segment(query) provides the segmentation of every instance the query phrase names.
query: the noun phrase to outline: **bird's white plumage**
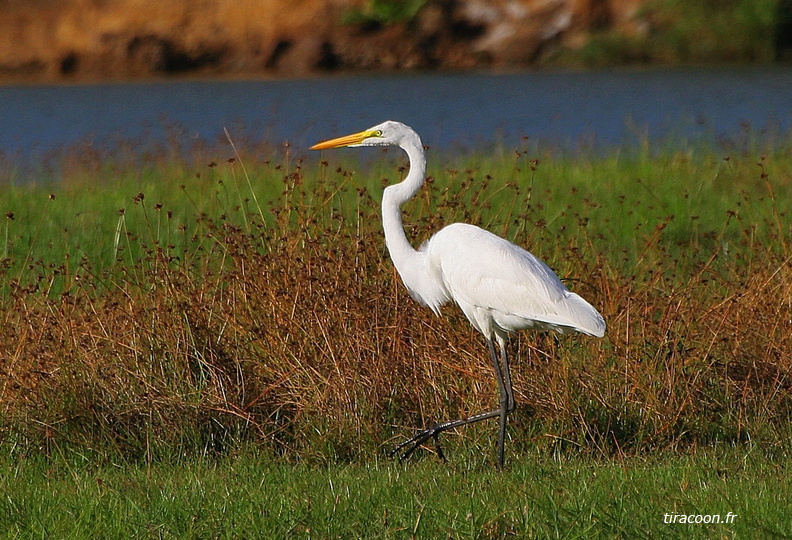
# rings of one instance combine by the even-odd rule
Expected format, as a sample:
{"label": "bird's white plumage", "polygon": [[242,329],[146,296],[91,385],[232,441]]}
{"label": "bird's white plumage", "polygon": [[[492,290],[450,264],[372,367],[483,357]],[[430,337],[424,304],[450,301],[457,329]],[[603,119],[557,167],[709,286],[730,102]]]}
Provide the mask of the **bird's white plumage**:
{"label": "bird's white plumage", "polygon": [[426,266],[430,274],[439,276],[447,293],[462,309],[475,327],[489,338],[495,334],[533,328],[559,331],[565,333],[576,331],[596,336],[603,336],[605,328],[604,321],[597,311],[583,299],[568,290],[548,266],[529,252],[506,240],[473,225],[457,223],[446,227],[432,237],[422,249],[427,258]]}

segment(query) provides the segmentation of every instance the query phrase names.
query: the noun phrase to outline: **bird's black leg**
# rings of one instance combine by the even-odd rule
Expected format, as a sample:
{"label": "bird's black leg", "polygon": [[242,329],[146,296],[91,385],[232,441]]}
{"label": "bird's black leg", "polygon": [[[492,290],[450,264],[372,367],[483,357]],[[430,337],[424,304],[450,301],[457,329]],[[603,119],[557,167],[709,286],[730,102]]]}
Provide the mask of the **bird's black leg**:
{"label": "bird's black leg", "polygon": [[[409,439],[399,444],[394,450],[390,452],[391,456],[398,454],[401,461],[408,459],[416,449],[429,439],[433,438],[437,441],[440,434],[451,429],[491,418],[498,417],[502,412],[498,409],[463,419],[441,423],[421,431]],[[442,456],[442,450],[438,453]]]}
{"label": "bird's black leg", "polygon": [[504,343],[501,347],[501,358],[503,369],[505,388],[507,395],[507,405],[508,413],[513,412],[516,406],[516,403],[514,397],[510,374],[510,367],[505,345]]}
{"label": "bird's black leg", "polygon": [[499,412],[500,419],[498,445],[498,460],[499,468],[503,468],[504,464],[505,444],[505,440],[507,417],[514,409],[515,405],[512,388],[508,358],[506,350],[505,343],[500,342],[499,347],[501,351],[501,360],[499,364],[492,340],[488,340],[488,344],[493,364],[498,381],[500,405],[501,407]]}
{"label": "bird's black leg", "polygon": [[398,454],[401,461],[408,459],[414,451],[430,438],[435,438],[438,454],[444,460],[445,458],[439,445],[439,435],[448,430],[496,417],[500,417],[500,427],[498,453],[498,460],[499,468],[503,468],[505,439],[506,418],[514,408],[514,402],[507,356],[505,351],[505,347],[501,347],[502,359],[499,363],[492,340],[488,338],[488,344],[497,380],[501,407],[495,410],[476,415],[463,419],[441,423],[420,432],[397,446],[390,454],[392,456]]}

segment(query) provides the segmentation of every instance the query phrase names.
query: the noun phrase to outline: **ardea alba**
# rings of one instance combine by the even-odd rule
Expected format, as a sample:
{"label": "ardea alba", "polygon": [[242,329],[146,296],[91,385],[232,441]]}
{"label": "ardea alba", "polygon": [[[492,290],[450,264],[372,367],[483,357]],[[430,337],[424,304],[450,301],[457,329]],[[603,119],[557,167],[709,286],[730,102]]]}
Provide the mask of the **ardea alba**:
{"label": "ardea alba", "polygon": [[[422,431],[398,446],[393,452],[406,459],[429,438],[437,438],[443,431],[491,418],[499,417],[498,466],[503,467],[506,420],[515,407],[506,346],[508,333],[525,329],[553,330],[563,333],[579,332],[598,337],[604,336],[606,324],[599,312],[578,295],[569,291],[546,264],[524,249],[479,227],[462,223],[448,225],[434,235],[416,251],[411,245],[402,227],[401,205],[413,197],[424,183],[426,162],[421,139],[413,129],[399,122],[387,121],[365,131],[315,144],[312,150],[346,147],[395,145],[403,149],[409,157],[410,171],[403,181],[385,188],[382,200],[382,219],[386,244],[395,267],[412,297],[439,315],[441,305],[451,300],[457,303],[473,326],[486,338],[499,389],[501,408],[459,420],[442,423]],[[495,350],[494,341],[500,349],[500,361]]]}

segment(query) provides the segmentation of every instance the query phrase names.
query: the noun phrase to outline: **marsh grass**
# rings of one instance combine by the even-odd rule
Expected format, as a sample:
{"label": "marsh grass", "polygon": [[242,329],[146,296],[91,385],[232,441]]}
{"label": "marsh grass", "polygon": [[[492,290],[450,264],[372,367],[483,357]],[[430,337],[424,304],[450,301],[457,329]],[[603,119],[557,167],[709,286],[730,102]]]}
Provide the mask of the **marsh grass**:
{"label": "marsh grass", "polygon": [[[0,427],[4,442],[18,455],[82,452],[100,459],[152,462],[183,455],[224,455],[245,444],[295,462],[373,461],[417,427],[486,410],[497,400],[484,344],[455,307],[446,308],[447,317],[438,319],[409,299],[384,250],[378,207],[382,187],[404,175],[404,158],[391,151],[369,165],[341,153],[305,161],[287,146],[275,154],[246,153],[207,149],[193,162],[171,155],[150,160],[143,167],[90,159],[72,161],[60,183],[4,187],[0,206],[4,212],[0,352]],[[527,247],[548,262],[568,285],[599,307],[609,324],[605,339],[525,333],[511,341],[518,409],[510,422],[510,451],[626,456],[651,451],[754,442],[771,454],[788,451],[792,381],[792,273],[790,264],[791,154],[781,148],[728,153],[704,149],[651,153],[646,149],[576,156],[509,148],[446,162],[434,155],[425,189],[406,207],[406,230],[416,246],[443,225],[457,220],[478,224]],[[486,459],[493,445],[492,426],[480,424],[446,437],[449,454]]]}

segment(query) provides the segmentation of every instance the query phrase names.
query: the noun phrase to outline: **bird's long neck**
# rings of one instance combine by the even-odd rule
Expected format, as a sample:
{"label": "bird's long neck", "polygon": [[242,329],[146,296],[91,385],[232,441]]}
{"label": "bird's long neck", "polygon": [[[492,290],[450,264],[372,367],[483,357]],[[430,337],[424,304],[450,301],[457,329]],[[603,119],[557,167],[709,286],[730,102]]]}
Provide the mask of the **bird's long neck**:
{"label": "bird's long neck", "polygon": [[417,253],[410,243],[404,231],[402,222],[401,205],[412,198],[424,183],[426,164],[424,153],[420,140],[416,136],[417,141],[410,140],[400,145],[409,157],[410,169],[406,178],[400,183],[389,186],[384,190],[382,202],[382,218],[386,244],[392,261],[401,275],[405,276],[403,269]]}

